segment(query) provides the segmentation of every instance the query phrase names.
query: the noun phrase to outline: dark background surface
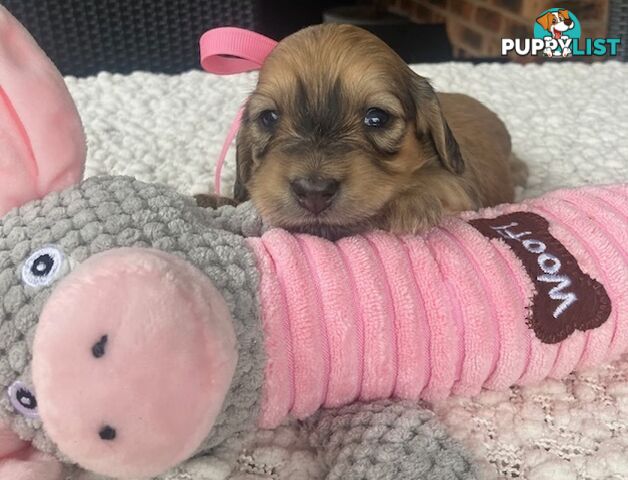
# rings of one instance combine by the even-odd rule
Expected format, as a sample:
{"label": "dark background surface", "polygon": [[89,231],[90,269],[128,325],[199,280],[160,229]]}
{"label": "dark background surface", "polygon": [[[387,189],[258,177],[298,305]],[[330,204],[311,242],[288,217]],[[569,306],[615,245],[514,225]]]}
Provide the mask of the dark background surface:
{"label": "dark background surface", "polygon": [[[87,76],[103,71],[126,73],[135,70],[169,73],[176,73],[199,67],[198,41],[202,33],[213,27],[229,25],[252,29],[278,40],[308,25],[321,23],[324,11],[333,7],[357,3],[345,0],[300,1],[294,0],[3,0],[4,6],[24,24],[64,75]],[[408,63],[452,60],[451,48],[443,25],[421,25],[404,21],[396,25],[383,25],[366,27],[388,42]]]}
{"label": "dark background surface", "polygon": [[[176,73],[199,68],[198,38],[208,29],[220,26],[238,26],[256,31],[278,40],[306,26],[323,22],[323,12],[348,6],[381,4],[383,12],[387,0],[104,0],[0,0],[28,29],[64,75],[87,76],[103,71],[126,73],[137,70],[165,73]],[[448,38],[444,19],[436,20],[442,23],[414,23],[407,19],[397,16],[392,23],[371,23],[363,26],[385,40],[407,63],[438,62],[456,60],[478,62],[511,61],[492,52],[487,56],[461,56],[458,47],[453,48]],[[612,37],[621,37],[628,32],[628,0],[610,0],[609,27],[608,33]],[[430,0],[430,2],[455,6],[459,0]],[[616,58],[626,60],[628,49],[624,47],[621,56]],[[502,6],[507,2],[512,0],[500,0]]]}

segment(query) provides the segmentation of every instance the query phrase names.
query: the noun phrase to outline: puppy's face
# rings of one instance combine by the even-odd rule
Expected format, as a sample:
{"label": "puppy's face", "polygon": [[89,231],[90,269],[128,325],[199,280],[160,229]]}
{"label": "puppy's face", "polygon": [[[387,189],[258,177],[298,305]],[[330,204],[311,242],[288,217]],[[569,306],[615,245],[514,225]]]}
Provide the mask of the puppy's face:
{"label": "puppy's face", "polygon": [[303,30],[282,41],[267,59],[260,73],[258,84],[246,106],[238,141],[237,156],[238,172],[235,190],[235,198],[242,201],[250,196],[264,218],[273,225],[332,238],[362,230],[376,222],[390,201],[411,187],[413,175],[423,167],[438,165],[459,173],[463,167],[457,146],[441,114],[437,99],[428,83],[409,69],[406,64],[380,40],[363,30],[345,25],[322,25]]}

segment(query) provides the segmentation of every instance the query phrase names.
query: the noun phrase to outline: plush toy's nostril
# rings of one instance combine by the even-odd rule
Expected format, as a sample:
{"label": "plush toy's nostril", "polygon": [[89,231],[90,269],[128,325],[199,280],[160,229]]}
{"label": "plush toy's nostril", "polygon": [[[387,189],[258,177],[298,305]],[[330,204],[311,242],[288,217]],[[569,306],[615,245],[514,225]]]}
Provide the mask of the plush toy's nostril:
{"label": "plush toy's nostril", "polygon": [[92,353],[95,358],[101,358],[105,353],[105,348],[108,338],[107,334],[101,337],[99,341],[94,344],[92,348]]}
{"label": "plush toy's nostril", "polygon": [[103,440],[114,440],[116,437],[116,430],[110,426],[108,425],[104,427],[99,431],[99,437]]}
{"label": "plush toy's nostril", "polygon": [[89,258],[57,283],[42,311],[33,346],[33,380],[39,414],[45,430],[64,455],[86,468],[102,475],[116,477],[153,477],[191,456],[211,431],[229,389],[237,360],[236,339],[229,311],[223,298],[206,275],[180,257],[155,250],[124,248],[105,252]]}

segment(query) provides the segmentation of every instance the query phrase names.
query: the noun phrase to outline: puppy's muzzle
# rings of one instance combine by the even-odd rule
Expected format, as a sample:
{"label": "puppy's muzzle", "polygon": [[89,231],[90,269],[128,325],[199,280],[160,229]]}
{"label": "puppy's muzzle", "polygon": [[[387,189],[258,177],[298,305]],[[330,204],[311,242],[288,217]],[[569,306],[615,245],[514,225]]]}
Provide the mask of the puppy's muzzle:
{"label": "puppy's muzzle", "polygon": [[319,177],[307,177],[305,178],[299,178],[291,182],[291,188],[299,204],[304,208],[314,214],[318,214],[330,207],[338,191],[340,184],[338,181]]}

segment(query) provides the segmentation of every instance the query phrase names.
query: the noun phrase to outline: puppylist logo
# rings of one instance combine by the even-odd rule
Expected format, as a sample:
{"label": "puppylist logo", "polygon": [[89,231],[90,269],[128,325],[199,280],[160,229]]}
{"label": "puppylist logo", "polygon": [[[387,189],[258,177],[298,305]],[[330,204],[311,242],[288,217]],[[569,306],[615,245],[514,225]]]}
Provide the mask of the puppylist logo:
{"label": "puppylist logo", "polygon": [[516,55],[523,56],[529,55],[561,58],[575,56],[616,56],[620,42],[620,38],[583,38],[579,21],[572,11],[562,8],[551,8],[541,13],[536,19],[534,26],[534,38],[514,39],[502,38],[502,57],[513,51]]}

